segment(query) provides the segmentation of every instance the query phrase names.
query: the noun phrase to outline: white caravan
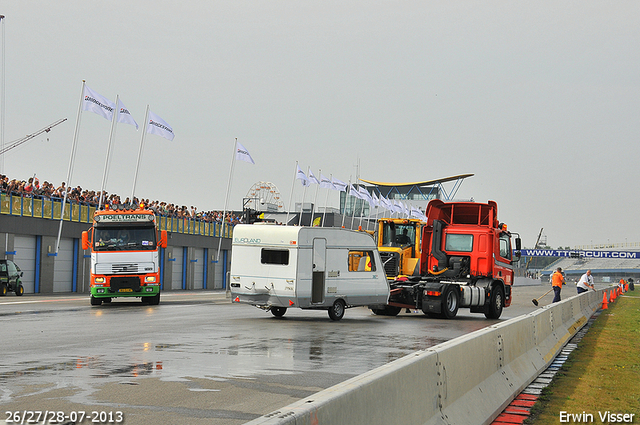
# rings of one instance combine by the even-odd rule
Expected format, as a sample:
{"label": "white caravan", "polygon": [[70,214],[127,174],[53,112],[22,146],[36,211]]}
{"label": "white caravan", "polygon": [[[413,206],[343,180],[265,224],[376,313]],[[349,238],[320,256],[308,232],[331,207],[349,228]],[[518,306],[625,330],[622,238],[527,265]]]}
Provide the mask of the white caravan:
{"label": "white caravan", "polygon": [[282,226],[265,224],[235,225],[233,232],[230,288],[233,302],[247,303],[270,311],[276,317],[283,317],[288,307],[328,310],[331,320],[339,320],[343,317],[345,308],[357,306],[383,306],[387,304],[390,290],[382,263],[373,238],[368,233],[336,228]]}

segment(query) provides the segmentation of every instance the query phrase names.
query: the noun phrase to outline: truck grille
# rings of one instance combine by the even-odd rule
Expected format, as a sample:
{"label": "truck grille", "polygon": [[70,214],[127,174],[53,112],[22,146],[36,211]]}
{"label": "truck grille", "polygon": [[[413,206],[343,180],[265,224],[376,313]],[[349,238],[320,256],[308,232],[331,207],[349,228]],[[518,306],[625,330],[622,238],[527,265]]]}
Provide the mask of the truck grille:
{"label": "truck grille", "polygon": [[389,252],[380,252],[381,259],[384,265],[385,272],[386,276],[390,277],[394,277],[398,275],[398,257],[395,253]]}
{"label": "truck grille", "polygon": [[96,266],[96,274],[136,274],[140,272],[141,268],[138,263],[118,263],[114,264],[106,263],[97,263]]}
{"label": "truck grille", "polygon": [[133,273],[138,273],[139,268],[137,264],[112,264],[112,273],[116,274]]}

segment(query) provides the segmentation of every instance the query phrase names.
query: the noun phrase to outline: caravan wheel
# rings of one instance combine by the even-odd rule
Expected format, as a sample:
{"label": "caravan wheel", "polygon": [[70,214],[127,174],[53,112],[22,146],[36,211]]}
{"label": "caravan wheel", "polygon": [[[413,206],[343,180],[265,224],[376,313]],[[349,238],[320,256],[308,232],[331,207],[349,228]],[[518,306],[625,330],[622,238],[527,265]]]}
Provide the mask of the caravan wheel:
{"label": "caravan wheel", "polygon": [[282,317],[286,312],[287,308],[283,307],[271,307],[270,310],[274,317]]}
{"label": "caravan wheel", "polygon": [[341,320],[344,315],[345,311],[345,304],[343,300],[339,299],[337,299],[329,309],[328,312],[330,319],[334,321],[338,321]]}

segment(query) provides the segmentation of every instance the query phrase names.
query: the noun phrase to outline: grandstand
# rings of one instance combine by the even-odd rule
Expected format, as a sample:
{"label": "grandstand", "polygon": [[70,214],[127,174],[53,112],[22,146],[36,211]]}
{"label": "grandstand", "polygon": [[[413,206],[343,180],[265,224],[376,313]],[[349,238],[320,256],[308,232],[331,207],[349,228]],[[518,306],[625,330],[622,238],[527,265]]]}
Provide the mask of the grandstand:
{"label": "grandstand", "polygon": [[[617,282],[622,278],[626,280],[632,277],[634,281],[640,280],[640,250],[629,250],[628,253],[637,253],[636,258],[591,258],[582,256],[577,258],[562,257],[539,271],[542,277],[543,282],[547,282],[551,274],[560,266],[565,274],[566,282],[573,282],[578,280],[587,270],[591,270],[595,281],[604,283],[613,282]],[[604,250],[603,253],[612,252]]]}

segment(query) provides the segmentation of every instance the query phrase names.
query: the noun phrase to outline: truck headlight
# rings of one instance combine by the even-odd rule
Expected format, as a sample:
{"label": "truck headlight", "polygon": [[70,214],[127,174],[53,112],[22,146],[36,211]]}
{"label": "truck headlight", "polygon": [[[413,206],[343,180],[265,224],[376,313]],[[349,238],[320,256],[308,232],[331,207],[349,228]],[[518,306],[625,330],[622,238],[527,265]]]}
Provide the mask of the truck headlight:
{"label": "truck headlight", "polygon": [[105,278],[103,277],[96,277],[95,276],[94,283],[98,283],[102,284],[105,283]]}
{"label": "truck headlight", "polygon": [[145,282],[150,283],[156,282],[156,277],[154,276],[146,276],[145,278]]}

